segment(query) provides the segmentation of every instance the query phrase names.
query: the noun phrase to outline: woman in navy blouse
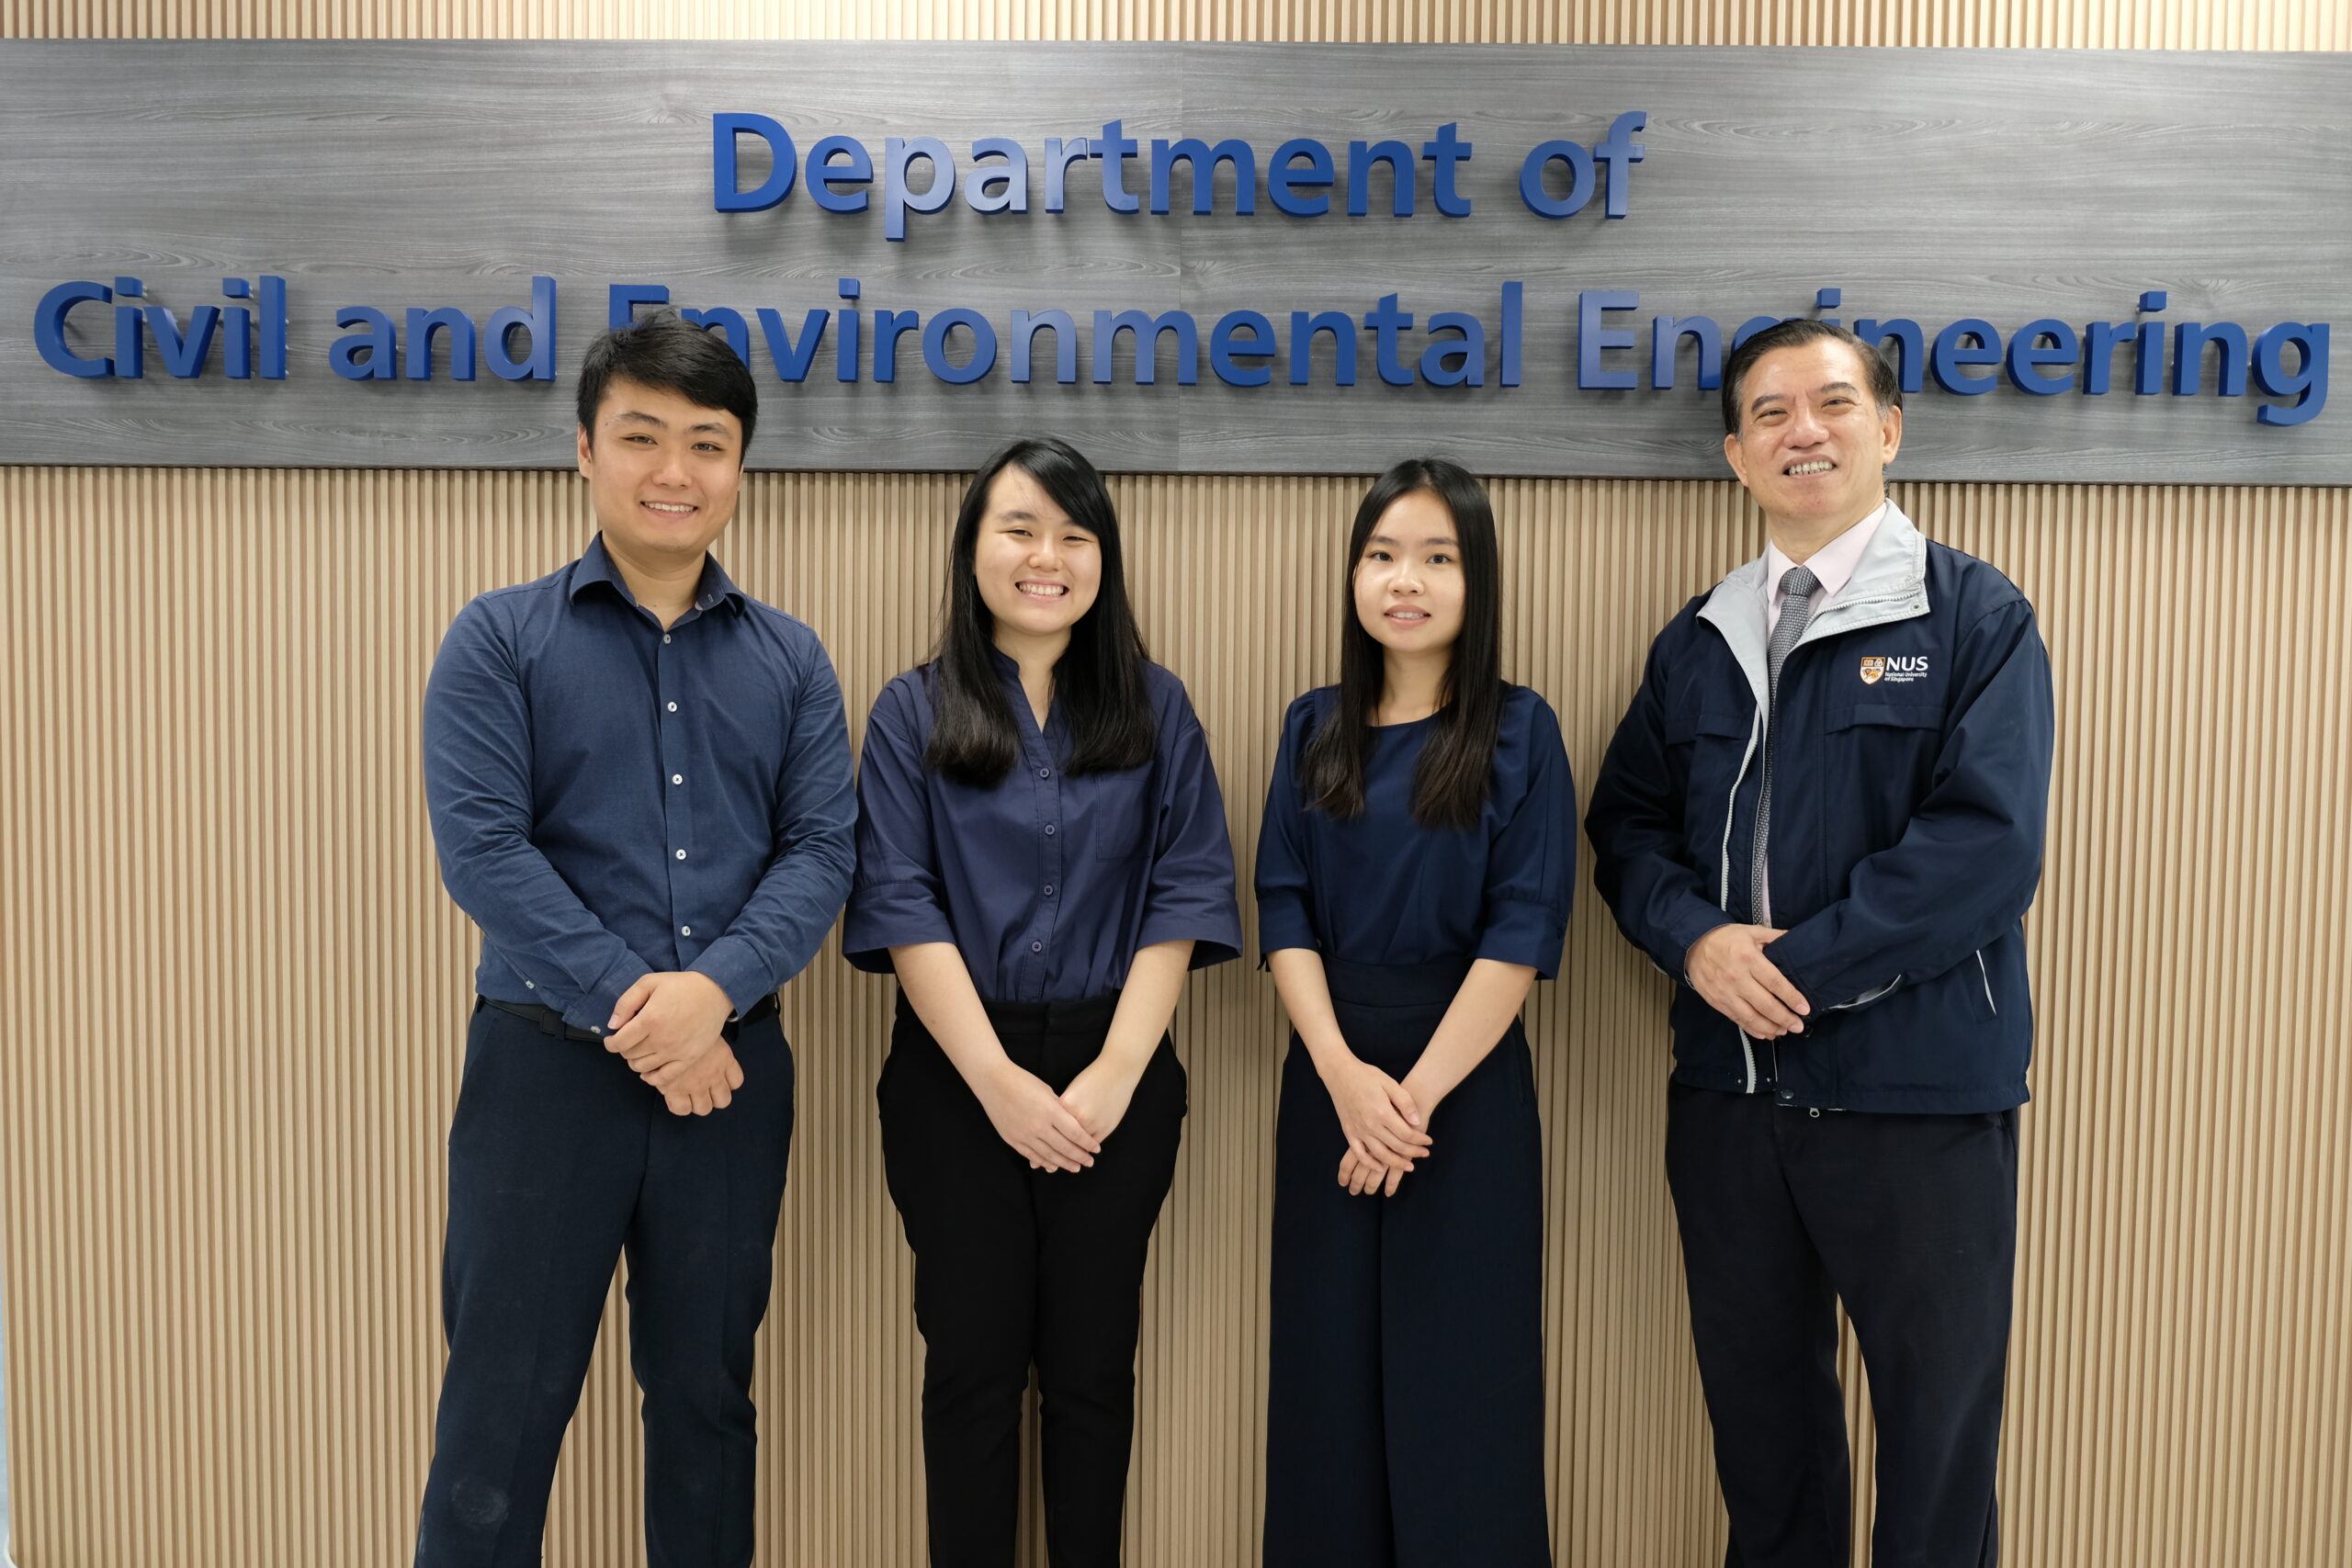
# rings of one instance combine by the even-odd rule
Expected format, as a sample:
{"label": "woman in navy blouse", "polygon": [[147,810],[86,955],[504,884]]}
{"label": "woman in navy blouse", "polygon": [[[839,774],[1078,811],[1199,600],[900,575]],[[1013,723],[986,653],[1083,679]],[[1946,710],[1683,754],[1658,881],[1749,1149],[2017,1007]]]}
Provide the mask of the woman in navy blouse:
{"label": "woman in navy blouse", "polygon": [[1499,572],[1490,504],[1478,482],[1453,463],[1427,458],[1400,464],[1378,479],[1358,510],[1349,546],[1340,684],[1301,696],[1286,713],[1255,868],[1261,944],[1295,1031],[1283,1068],[1276,1137],[1265,1549],[1266,1568],[1422,1568],[1435,1563],[1522,1568],[1550,1563],[1543,1463],[1541,1148],[1528,1044],[1517,1014],[1534,978],[1555,974],[1569,911],[1576,837],[1574,791],[1555,716],[1541,696],[1499,679]]}
{"label": "woman in navy blouse", "polygon": [[1116,1564],[1132,1431],[1140,1287],[1149,1235],[1170,1183],[1186,1103],[1185,1077],[1166,1031],[1187,970],[1236,956],[1240,930],[1227,827],[1203,733],[1181,682],[1147,659],[1125,589],[1118,524],[1102,480],[1083,457],[1058,440],[1023,440],[991,458],[967,489],[953,536],[940,641],[931,662],[891,681],[871,711],[859,779],[858,863],[843,941],[853,965],[898,974],[901,991],[878,1095],[888,1180],[917,1262],[915,1308],[926,1348],[922,1414],[932,1562],[945,1568],[1012,1568],[1014,1552],[1022,1402],[1033,1361],[1041,1391],[1046,1530],[1054,1568]]}

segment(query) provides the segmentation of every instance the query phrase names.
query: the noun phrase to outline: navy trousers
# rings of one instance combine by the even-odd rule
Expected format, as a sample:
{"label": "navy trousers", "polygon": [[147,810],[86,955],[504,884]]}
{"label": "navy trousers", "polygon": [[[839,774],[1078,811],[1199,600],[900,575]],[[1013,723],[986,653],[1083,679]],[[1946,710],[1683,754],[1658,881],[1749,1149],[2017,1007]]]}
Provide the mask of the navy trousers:
{"label": "navy trousers", "polygon": [[[1551,1562],[1543,1462],[1544,1388],[1542,1362],[1542,1148],[1526,1036],[1517,1021],[1432,1115],[1432,1150],[1393,1196],[1350,1196],[1336,1181],[1346,1137],[1308,1053],[1294,1035],[1284,1064],[1276,1132],[1264,1568],[1545,1568]],[[1374,968],[1325,961],[1342,1035],[1358,1056],[1401,1079],[1425,1047],[1467,970],[1467,960],[1407,967]]]}
{"label": "navy trousers", "polygon": [[537,1568],[548,1496],[565,1428],[579,1398],[616,1258],[626,1251],[632,1366],[643,1393],[647,1545],[652,1568],[745,1568],[753,1552],[754,1413],[750,1395],[755,1332],[765,1310],[793,1116],[792,1055],[775,1016],[742,1027],[732,1043],[745,1079],[728,1108],[705,1117],[673,1116],[659,1095],[602,1045],[544,1033],[534,1022],[478,1005],[449,1142],[449,1214],[444,1260],[444,1315],[449,1348],[415,1557],[418,1568]]}
{"label": "navy trousers", "polygon": [[1732,1535],[1726,1568],[1848,1568],[1850,1461],[1836,1364],[1836,1304],[1841,1298],[1853,1323],[1867,1371],[1878,1440],[1872,1568],[1994,1568],[1998,1550],[1995,1479],[2014,1271],[2017,1162],[2016,1111],[1962,1115],[1903,1115],[1776,1107],[1771,1094],[1742,1095],[1670,1085],[1666,1161],[1683,1244],[1693,1335]]}
{"label": "navy trousers", "polygon": [[[914,1311],[926,1345],[922,1415],[931,1560],[935,1568],[1013,1568],[1016,1544],[1022,1405],[1033,1362],[1039,1384],[1045,1535],[1053,1568],[1114,1568],[1120,1561],[1124,1503],[1132,1442],[1141,1291],[1150,1234],[1170,1185],[1186,1108],[1186,1075],[1165,1037],[1146,1067],[1125,1115],[1091,1167],[1076,1173],[1035,1171],[1002,1140],[961,1075],[901,997],[888,1056],[877,1090],[888,1183],[916,1260]],[[1114,995],[1069,1003],[988,1004],[1000,1041],[1012,1059],[1060,1092],[1099,1054],[1118,1000]]]}

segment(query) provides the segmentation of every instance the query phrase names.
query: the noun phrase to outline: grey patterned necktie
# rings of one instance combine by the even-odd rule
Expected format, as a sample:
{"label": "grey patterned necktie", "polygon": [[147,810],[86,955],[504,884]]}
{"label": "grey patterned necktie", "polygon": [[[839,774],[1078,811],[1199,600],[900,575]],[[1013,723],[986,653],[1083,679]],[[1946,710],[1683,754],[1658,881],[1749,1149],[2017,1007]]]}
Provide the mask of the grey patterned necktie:
{"label": "grey patterned necktie", "polygon": [[1754,827],[1751,871],[1751,919],[1759,925],[1769,921],[1767,852],[1773,776],[1774,741],[1778,721],[1777,684],[1785,659],[1802,637],[1810,616],[1810,599],[1819,581],[1805,567],[1796,566],[1785,572],[1781,581],[1783,604],[1768,645],[1768,701],[1760,786]]}

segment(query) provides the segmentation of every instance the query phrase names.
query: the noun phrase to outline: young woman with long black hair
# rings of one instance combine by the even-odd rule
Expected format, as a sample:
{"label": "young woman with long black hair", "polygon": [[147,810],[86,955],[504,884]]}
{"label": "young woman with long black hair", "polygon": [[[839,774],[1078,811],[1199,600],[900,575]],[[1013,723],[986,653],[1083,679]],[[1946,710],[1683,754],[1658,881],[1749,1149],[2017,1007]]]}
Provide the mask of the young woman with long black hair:
{"label": "young woman with long black hair", "polygon": [[926,1343],[922,1416],[932,1562],[941,1568],[1011,1568],[1014,1554],[1022,1401],[1033,1361],[1041,1391],[1046,1534],[1054,1568],[1108,1568],[1117,1562],[1132,1432],[1140,1288],[1149,1235],[1170,1183],[1186,1103],[1185,1077],[1166,1031],[1187,970],[1235,957],[1240,939],[1231,847],[1204,738],[1181,682],[1148,660],[1125,592],[1117,518],[1100,476],[1061,441],[1016,442],[984,465],[966,492],[952,541],[940,636],[932,661],[890,682],[871,711],[859,779],[858,863],[843,942],[851,964],[899,977],[890,1053],[878,1088],[888,1180],[917,1262],[915,1313]]}
{"label": "young woman with long black hair", "polygon": [[1266,1568],[1538,1568],[1550,1562],[1543,1470],[1541,1147],[1528,1044],[1517,1015],[1533,979],[1557,971],[1569,909],[1576,836],[1574,791],[1555,716],[1540,695],[1500,679],[1498,565],[1490,503],[1477,481],[1454,464],[1432,457],[1397,464],[1374,484],[1359,507],[1347,550],[1340,683],[1299,697],[1284,719],[1255,869],[1261,944],[1295,1031],[1283,1069],[1276,1137],[1265,1557]]}

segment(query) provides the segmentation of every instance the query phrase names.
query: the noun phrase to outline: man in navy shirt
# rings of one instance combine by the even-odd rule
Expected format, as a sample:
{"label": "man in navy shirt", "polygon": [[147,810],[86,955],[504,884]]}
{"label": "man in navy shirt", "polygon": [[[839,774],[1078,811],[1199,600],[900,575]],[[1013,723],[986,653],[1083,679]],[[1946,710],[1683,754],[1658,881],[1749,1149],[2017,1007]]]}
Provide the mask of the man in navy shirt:
{"label": "man in navy shirt", "polygon": [[1731,1530],[1730,1568],[1846,1568],[1849,1460],[1836,1366],[1838,1302],[1853,1320],[1870,1381],[1879,1450],[1872,1562],[1880,1568],[1990,1568],[1998,1555],[1994,1482],[2016,1240],[2017,1108],[2025,1099],[2032,1027],[2021,919],[2039,880],[2054,734],[2049,664],[2030,603],[1992,566],[1926,539],[1887,496],[1883,474],[1903,434],[1900,389],[1886,360],[1844,327],[1802,320],[1769,328],[1732,353],[1722,378],[1726,457],[1765,514],[1767,550],[1681,610],[1654,642],[1643,682],[1605,756],[1588,818],[1599,888],[1628,937],[1676,980],[1666,1161],[1683,1245],[1692,1328]]}
{"label": "man in navy shirt", "polygon": [[764,1313],[792,1122],[792,1066],[775,993],[813,956],[845,898],[853,869],[854,792],[841,693],[825,651],[807,626],[743,594],[706,551],[733,516],[757,407],[752,377],[723,340],[665,312],[605,335],[585,356],[579,392],[578,460],[601,532],[580,558],[544,579],[479,596],[451,624],[427,685],[424,728],[426,790],[445,886],[483,933],[463,1082],[451,1132],[443,1314],[450,1348],[415,1555],[420,1568],[536,1566],[554,1465],[584,1376],[616,1257],[627,1250],[632,1362],[644,1396],[648,1551],[655,1568],[741,1568],[752,1559],[755,1432],[750,1393],[755,1329]]}

